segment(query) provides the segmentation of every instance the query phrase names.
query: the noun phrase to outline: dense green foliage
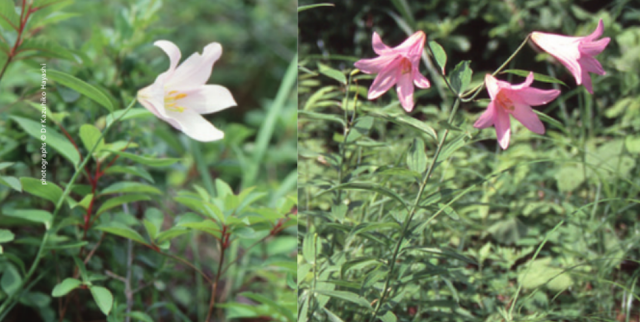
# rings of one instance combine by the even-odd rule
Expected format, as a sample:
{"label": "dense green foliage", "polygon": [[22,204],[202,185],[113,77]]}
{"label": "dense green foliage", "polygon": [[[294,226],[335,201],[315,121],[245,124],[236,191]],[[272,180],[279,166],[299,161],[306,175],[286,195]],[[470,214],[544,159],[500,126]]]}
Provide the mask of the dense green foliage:
{"label": "dense green foliage", "polygon": [[[125,1],[15,1],[0,2],[0,107],[0,321],[97,321],[158,321],[204,321],[209,314],[214,321],[249,319],[295,320],[296,184],[296,22],[295,1],[171,1],[149,0]],[[160,38],[172,41],[182,50],[182,61],[211,42],[221,42],[223,51],[208,82],[229,88],[239,106],[205,117],[226,134],[224,140],[206,143],[194,141],[156,117],[134,101],[138,90],[152,83],[169,65],[169,58],[152,43]],[[47,185],[41,184],[41,96],[46,94]],[[46,90],[40,87],[46,72]]]}
{"label": "dense green foliage", "polygon": [[[637,321],[640,296],[637,286],[640,275],[639,249],[640,135],[640,7],[632,1],[392,1],[339,1],[332,7],[318,7],[300,12],[299,157],[299,321],[577,321]],[[605,35],[613,40],[597,58],[608,73],[604,76],[593,75],[594,95],[588,93],[561,64],[529,43],[505,68],[532,71],[558,79],[565,84],[536,82],[535,87],[561,89],[562,95],[550,104],[537,108],[548,132],[537,136],[514,121],[510,148],[503,151],[497,146],[494,128],[479,130],[472,126],[489,101],[485,89],[474,101],[461,103],[454,119],[449,119],[456,99],[443,81],[431,51],[419,69],[431,80],[432,88],[416,91],[416,108],[409,115],[401,109],[394,88],[375,101],[365,99],[373,76],[354,72],[353,63],[359,59],[376,57],[371,47],[371,34],[376,30],[387,45],[396,46],[415,30],[424,30],[429,40],[441,44],[448,57],[444,72],[451,81],[462,79],[460,71],[474,71],[467,91],[481,84],[485,74],[495,72],[532,30],[582,36],[592,33],[599,18],[604,19]],[[500,73],[497,78],[519,84],[522,78],[510,73]],[[420,196],[424,175],[433,166],[433,171]],[[300,1],[301,6],[322,1]]]}

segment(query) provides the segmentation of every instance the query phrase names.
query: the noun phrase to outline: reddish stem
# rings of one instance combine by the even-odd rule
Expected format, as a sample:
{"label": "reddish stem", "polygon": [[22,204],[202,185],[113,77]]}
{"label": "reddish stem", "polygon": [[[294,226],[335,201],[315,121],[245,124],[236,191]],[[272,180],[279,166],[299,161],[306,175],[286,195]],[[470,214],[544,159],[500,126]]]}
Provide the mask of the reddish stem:
{"label": "reddish stem", "polygon": [[19,28],[10,23],[14,29],[17,29],[18,33],[16,41],[7,56],[7,60],[2,68],[0,72],[0,79],[2,78],[9,64],[13,59],[16,54],[16,50],[22,43],[22,36],[28,19],[31,12],[31,3],[27,9],[26,4],[26,0],[22,0],[22,10],[20,16],[20,24]]}
{"label": "reddish stem", "polygon": [[224,240],[221,245],[221,251],[219,263],[218,268],[215,279],[213,283],[212,288],[211,300],[210,300],[208,312],[205,322],[209,322],[211,318],[215,304],[215,299],[220,278],[222,274],[223,269],[222,268],[227,247],[229,246],[229,241],[230,233],[227,232],[227,226],[223,224],[221,238],[221,241]]}

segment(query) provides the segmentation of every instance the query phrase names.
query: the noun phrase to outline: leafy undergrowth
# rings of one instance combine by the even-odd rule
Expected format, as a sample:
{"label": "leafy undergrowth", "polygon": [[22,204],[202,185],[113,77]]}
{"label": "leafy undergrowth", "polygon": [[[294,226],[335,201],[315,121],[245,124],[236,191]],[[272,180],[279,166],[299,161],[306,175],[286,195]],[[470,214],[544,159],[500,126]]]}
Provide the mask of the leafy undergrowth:
{"label": "leafy undergrowth", "polygon": [[[419,2],[399,1],[366,4],[338,3],[334,7],[318,7],[300,13],[299,156],[299,321],[637,321],[640,296],[637,286],[640,270],[638,255],[639,230],[640,154],[640,76],[638,15],[626,14],[630,2],[614,1],[603,7],[581,7],[570,2],[538,1],[495,2],[491,1]],[[561,89],[562,95],[550,104],[536,108],[546,128],[545,135],[536,135],[514,121],[510,148],[500,150],[493,128],[478,130],[472,125],[488,104],[486,90],[471,102],[461,104],[455,118],[448,120],[455,97],[448,93],[437,69],[438,57],[428,56],[431,88],[416,91],[416,108],[409,114],[400,107],[394,89],[373,102],[366,99],[373,76],[356,72],[353,63],[359,59],[375,57],[370,45],[372,31],[377,31],[385,42],[395,46],[417,29],[426,32],[429,41],[439,42],[448,56],[445,72],[452,80],[460,76],[454,69],[460,60],[469,59],[474,73],[467,90],[481,84],[485,74],[493,72],[531,31],[540,30],[571,35],[589,35],[600,17],[605,20],[605,36],[613,38],[606,50],[597,57],[607,72],[606,76],[594,76],[594,95],[587,93],[566,70],[548,55],[538,54],[532,46],[525,47],[508,67],[550,75],[568,85],[536,83],[536,87]],[[432,176],[418,201],[420,183],[430,164],[434,165]],[[519,84],[523,79],[506,73],[496,77]],[[347,22],[343,24],[317,28],[327,20]],[[417,208],[405,233],[403,229],[415,203]],[[443,136],[448,135],[440,151],[436,151]],[[400,237],[397,260],[391,263]]]}

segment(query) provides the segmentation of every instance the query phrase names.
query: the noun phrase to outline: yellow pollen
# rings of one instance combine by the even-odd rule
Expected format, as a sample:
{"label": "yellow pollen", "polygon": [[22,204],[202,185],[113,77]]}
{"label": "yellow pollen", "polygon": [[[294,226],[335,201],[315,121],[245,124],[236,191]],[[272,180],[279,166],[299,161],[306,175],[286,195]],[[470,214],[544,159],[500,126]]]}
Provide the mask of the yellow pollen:
{"label": "yellow pollen", "polygon": [[172,106],[166,106],[166,109],[171,110],[169,111],[180,112],[178,113],[184,112],[185,108],[186,107],[175,106],[175,104],[170,105]]}
{"label": "yellow pollen", "polygon": [[183,93],[177,93],[179,92],[174,90],[167,93],[164,99],[165,104],[165,108],[168,110],[176,112],[183,112],[185,109],[185,107],[175,106],[178,104],[174,101],[187,97],[187,94]]}
{"label": "yellow pollen", "polygon": [[408,58],[403,57],[400,63],[401,73],[404,74],[411,72],[412,68],[411,62],[407,59]]}
{"label": "yellow pollen", "polygon": [[514,110],[514,105],[511,99],[508,98],[506,93],[504,91],[500,91],[497,96],[496,95],[495,101],[498,105],[507,110],[512,111]]}

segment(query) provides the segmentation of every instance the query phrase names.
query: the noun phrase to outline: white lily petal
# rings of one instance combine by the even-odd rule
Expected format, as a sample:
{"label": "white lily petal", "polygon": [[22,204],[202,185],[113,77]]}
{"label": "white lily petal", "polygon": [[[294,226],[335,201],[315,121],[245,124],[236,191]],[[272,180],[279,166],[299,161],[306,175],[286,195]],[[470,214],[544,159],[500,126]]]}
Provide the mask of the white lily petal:
{"label": "white lily petal", "polygon": [[196,89],[186,91],[187,96],[179,100],[179,104],[200,114],[207,114],[216,112],[233,106],[237,106],[237,104],[229,90],[223,86],[217,85],[204,85]]}
{"label": "white lily petal", "polygon": [[154,45],[160,48],[169,56],[170,62],[170,66],[168,72],[173,72],[178,64],[181,58],[181,54],[180,50],[173,42],[166,40],[159,40],[155,42],[154,41]]}
{"label": "white lily petal", "polygon": [[218,43],[212,43],[204,47],[203,54],[194,53],[181,64],[177,68],[169,80],[167,80],[167,86],[175,90],[185,90],[194,88],[203,85],[209,80],[214,63],[218,60],[222,53],[222,46]]}
{"label": "white lily petal", "polygon": [[184,133],[195,140],[203,142],[209,142],[219,140],[224,137],[224,133],[216,128],[201,115],[191,111],[185,111],[183,112],[169,112],[170,116],[180,127],[179,129]]}

